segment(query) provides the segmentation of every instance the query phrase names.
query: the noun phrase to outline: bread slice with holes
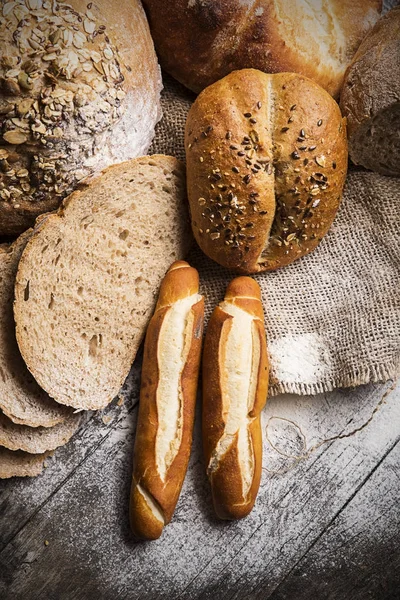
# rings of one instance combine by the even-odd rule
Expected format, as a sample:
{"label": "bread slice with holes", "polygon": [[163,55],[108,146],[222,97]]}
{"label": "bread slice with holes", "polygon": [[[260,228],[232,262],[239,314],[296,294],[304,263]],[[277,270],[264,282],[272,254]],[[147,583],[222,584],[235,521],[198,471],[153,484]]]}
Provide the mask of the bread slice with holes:
{"label": "bread slice with holes", "polygon": [[39,386],[27,368],[20,354],[15,335],[15,326],[13,312],[14,284],[19,261],[23,250],[32,233],[31,229],[20,236],[14,244],[0,244],[0,408],[13,422],[34,427],[51,427],[60,423],[72,414],[72,410],[55,402]]}
{"label": "bread slice with holes", "polygon": [[42,427],[32,428],[28,426],[15,424],[2,413],[0,411],[0,445],[13,451],[20,450],[34,454],[39,454],[49,450],[53,450],[58,447],[67,443],[78,428],[82,417],[78,414],[73,414],[61,423],[50,428]]}
{"label": "bread slice with holes", "polygon": [[154,155],[132,160],[106,169],[101,176],[92,179],[66,199],[58,212],[40,220],[21,258],[16,280],[14,309],[17,339],[22,356],[37,381],[57,402],[81,409],[98,409],[104,407],[116,396],[130,369],[155,306],[159,285],[170,264],[186,255],[191,241],[186,202],[184,166],[173,157]]}
{"label": "bread slice with holes", "polygon": [[11,451],[0,446],[0,479],[5,479],[13,477],[33,477],[41,474],[46,459],[50,454],[49,452],[34,455],[21,451]]}

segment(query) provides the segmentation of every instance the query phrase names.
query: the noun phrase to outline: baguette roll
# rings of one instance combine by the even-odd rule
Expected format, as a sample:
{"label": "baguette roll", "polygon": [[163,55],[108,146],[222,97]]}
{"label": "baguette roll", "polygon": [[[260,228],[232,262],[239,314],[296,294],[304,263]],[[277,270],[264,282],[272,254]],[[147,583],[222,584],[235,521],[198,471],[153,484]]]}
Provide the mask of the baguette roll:
{"label": "baguette roll", "polygon": [[231,282],[227,289],[224,301],[214,310],[207,329],[203,357],[203,442],[208,476],[211,485],[214,505],[217,515],[223,519],[238,519],[247,516],[254,506],[260,482],[262,463],[262,443],[260,413],[265,404],[267,394],[269,369],[260,288],[254,280],[248,277],[238,277]]}
{"label": "baguette roll", "polygon": [[204,315],[204,299],[199,293],[199,277],[197,271],[184,261],[178,261],[173,264],[162,282],[157,306],[147,331],[144,350],[138,420],[134,451],[134,459],[130,506],[130,521],[132,531],[136,537],[143,539],[157,539],[161,535],[164,525],[170,522],[179,496],[189,461],[192,437]]}

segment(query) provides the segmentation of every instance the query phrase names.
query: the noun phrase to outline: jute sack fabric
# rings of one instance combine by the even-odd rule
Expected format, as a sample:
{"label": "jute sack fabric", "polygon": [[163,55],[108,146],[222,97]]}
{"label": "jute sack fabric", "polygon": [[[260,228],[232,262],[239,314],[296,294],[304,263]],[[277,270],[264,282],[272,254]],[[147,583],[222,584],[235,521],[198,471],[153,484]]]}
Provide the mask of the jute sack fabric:
{"label": "jute sack fabric", "polygon": [[[301,394],[314,394],[344,387],[394,379],[400,375],[400,179],[389,178],[352,167],[348,174],[343,201],[331,230],[313,253],[282,269],[255,276],[262,290],[266,326],[271,363],[271,395],[286,392]],[[163,111],[164,116],[157,129],[157,133],[150,152],[171,154],[184,160],[184,130],[186,115],[195,96],[164,73]],[[202,290],[206,297],[207,319],[215,306],[222,300],[226,286],[235,275],[207,258],[196,246],[187,259],[200,271]]]}

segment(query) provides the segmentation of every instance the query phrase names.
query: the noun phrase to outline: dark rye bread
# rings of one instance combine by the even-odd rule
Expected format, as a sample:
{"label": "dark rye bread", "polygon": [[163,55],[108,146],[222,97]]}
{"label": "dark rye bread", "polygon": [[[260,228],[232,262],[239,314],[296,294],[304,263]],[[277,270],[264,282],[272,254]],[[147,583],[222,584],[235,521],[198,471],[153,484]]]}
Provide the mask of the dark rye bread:
{"label": "dark rye bread", "polygon": [[17,339],[22,356],[38,383],[58,402],[81,409],[98,409],[104,407],[115,397],[128,374],[154,308],[160,282],[171,263],[184,257],[190,245],[191,238],[186,205],[184,167],[175,158],[157,155],[137,159],[111,167],[67,198],[58,212],[41,219],[21,259],[16,280],[14,313],[16,321]]}
{"label": "dark rye bread", "polygon": [[15,326],[13,313],[14,285],[19,261],[23,250],[32,233],[30,229],[18,238],[14,244],[0,244],[0,409],[15,423],[28,425],[32,427],[51,427],[63,421],[72,414],[72,410],[58,404],[53,400],[40,388],[27,368],[20,354],[15,335]]}
{"label": "dark rye bread", "polygon": [[34,454],[40,454],[48,450],[53,450],[58,447],[67,443],[78,428],[80,423],[80,414],[73,414],[67,419],[61,423],[50,428],[40,427],[32,428],[28,426],[15,424],[3,414],[0,411],[0,445],[13,451],[20,450]]}
{"label": "dark rye bread", "polygon": [[43,471],[44,462],[50,453],[49,452],[34,455],[21,451],[11,451],[0,446],[0,479],[4,479],[18,476],[19,477],[23,477],[27,476],[32,477],[39,475]]}

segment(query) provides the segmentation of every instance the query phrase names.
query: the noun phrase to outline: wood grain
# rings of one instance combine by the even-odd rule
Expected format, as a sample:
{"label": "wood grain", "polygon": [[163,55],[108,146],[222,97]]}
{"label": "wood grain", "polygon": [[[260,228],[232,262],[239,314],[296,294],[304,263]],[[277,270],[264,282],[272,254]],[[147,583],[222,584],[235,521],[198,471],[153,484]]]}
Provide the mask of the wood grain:
{"label": "wood grain", "polygon": [[[263,416],[263,427],[269,431],[264,443],[264,472],[260,493],[254,512],[242,522],[220,523],[214,516],[202,459],[198,418],[189,471],[174,518],[158,542],[136,543],[130,538],[127,514],[136,410],[138,374],[135,370],[125,404],[110,406],[103,422],[101,414],[92,417],[67,447],[56,453],[43,476],[30,482],[14,480],[1,482],[0,569],[0,597],[4,600],[45,598],[98,600],[111,598],[144,599],[168,598],[269,599],[277,600],[307,597],[307,588],[313,591],[315,598],[361,599],[362,582],[373,600],[390,599],[398,582],[393,573],[398,564],[394,548],[399,544],[398,507],[395,502],[400,474],[397,465],[400,431],[400,386],[381,402],[388,385],[375,385],[313,397],[282,396],[269,401]],[[323,440],[339,435],[349,435],[318,446]],[[328,552],[337,550],[336,568]],[[361,576],[359,567],[366,564]]]}

